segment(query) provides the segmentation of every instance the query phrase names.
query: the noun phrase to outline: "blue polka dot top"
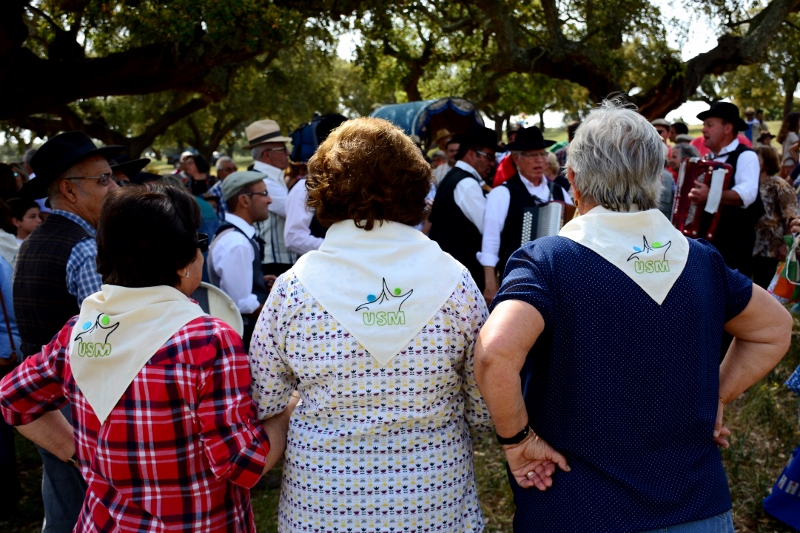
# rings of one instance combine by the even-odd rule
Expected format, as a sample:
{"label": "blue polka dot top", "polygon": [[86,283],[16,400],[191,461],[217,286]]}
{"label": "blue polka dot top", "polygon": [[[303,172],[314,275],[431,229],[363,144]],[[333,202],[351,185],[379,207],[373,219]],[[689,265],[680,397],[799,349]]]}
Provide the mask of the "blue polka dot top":
{"label": "blue polka dot top", "polygon": [[546,491],[521,489],[509,475],[517,509],[514,521],[514,532],[637,532],[708,518],[731,509],[730,495],[719,452],[712,439],[718,399],[719,357],[724,323],[739,314],[749,302],[752,292],[751,280],[727,268],[718,252],[708,242],[691,240],[687,265],[661,306],[653,300],[625,274],[591,250],[564,237],[547,237],[525,245],[512,256],[494,305],[509,299],[525,301],[542,313],[546,327],[529,354],[520,376],[531,427],[566,457],[573,471],[556,473],[553,486]]}

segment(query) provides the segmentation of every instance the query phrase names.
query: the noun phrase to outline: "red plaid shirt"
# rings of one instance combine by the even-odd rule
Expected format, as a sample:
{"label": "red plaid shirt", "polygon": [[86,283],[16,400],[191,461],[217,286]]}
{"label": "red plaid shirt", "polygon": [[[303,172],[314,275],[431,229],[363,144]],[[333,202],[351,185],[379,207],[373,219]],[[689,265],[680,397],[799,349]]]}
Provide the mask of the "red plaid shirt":
{"label": "red plaid shirt", "polygon": [[0,408],[8,424],[24,425],[69,401],[72,409],[73,426],[79,465],[89,487],[76,531],[152,531],[255,531],[248,489],[260,479],[269,447],[268,440],[255,416],[256,410],[249,393],[251,377],[240,338],[223,322],[204,315],[183,327],[150,359],[125,392],[104,424],[100,423],[74,381],[67,354],[74,317],[40,353],[29,358],[0,383]]}

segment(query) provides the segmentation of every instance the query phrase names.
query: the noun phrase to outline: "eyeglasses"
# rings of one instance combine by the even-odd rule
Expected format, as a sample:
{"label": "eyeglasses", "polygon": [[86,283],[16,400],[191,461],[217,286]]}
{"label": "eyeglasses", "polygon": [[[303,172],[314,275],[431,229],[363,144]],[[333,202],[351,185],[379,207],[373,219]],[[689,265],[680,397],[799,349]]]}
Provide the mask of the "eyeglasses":
{"label": "eyeglasses", "polygon": [[495,158],[494,159],[494,154],[489,154],[479,151],[476,150],[475,153],[486,158],[486,159],[491,161],[494,162]]}
{"label": "eyeglasses", "polygon": [[197,247],[200,249],[201,253],[206,253],[208,250],[209,239],[207,234],[199,233],[197,235]]}
{"label": "eyeglasses", "polygon": [[279,152],[288,152],[287,148],[285,147],[281,147],[277,148],[269,148],[262,150],[265,152],[274,152],[272,151]]}
{"label": "eyeglasses", "polygon": [[668,133],[668,130],[661,129],[657,129],[657,131],[659,135],[663,135]]}
{"label": "eyeglasses", "polygon": [[109,185],[110,181],[113,180],[113,173],[104,173],[98,176],[69,177],[64,178],[70,180],[84,180],[93,179],[98,180],[98,182],[101,186],[105,186]]}
{"label": "eyeglasses", "polygon": [[547,158],[549,154],[545,151],[540,151],[538,152],[530,152],[528,153],[524,152],[520,152],[521,157],[532,158]]}
{"label": "eyeglasses", "polygon": [[245,193],[245,195],[252,196],[256,195],[265,197],[269,196],[269,194],[267,190],[259,192],[251,192]]}

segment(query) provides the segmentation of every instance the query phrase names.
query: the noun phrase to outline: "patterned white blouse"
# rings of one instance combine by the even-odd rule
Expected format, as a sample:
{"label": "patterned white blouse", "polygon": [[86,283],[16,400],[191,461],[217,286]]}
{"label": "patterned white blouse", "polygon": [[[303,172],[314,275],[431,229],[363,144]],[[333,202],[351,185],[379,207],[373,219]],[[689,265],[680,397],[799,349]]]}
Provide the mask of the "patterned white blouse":
{"label": "patterned white blouse", "polygon": [[413,531],[482,532],[483,522],[475,484],[470,431],[491,429],[491,419],[476,386],[473,371],[473,347],[488,313],[482,296],[466,269],[458,285],[445,304],[408,345],[383,368],[305,289],[291,270],[277,280],[255,329],[250,354],[253,394],[261,420],[283,411],[293,390],[298,389],[303,402],[291,416],[280,501],[278,530],[282,532],[327,531],[381,532],[388,531]]}

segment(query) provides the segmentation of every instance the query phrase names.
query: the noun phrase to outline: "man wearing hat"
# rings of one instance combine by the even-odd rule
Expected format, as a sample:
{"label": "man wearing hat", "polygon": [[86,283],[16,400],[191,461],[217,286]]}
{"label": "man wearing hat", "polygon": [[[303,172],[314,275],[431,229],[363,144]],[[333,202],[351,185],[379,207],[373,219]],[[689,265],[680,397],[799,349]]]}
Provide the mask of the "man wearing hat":
{"label": "man wearing hat", "polygon": [[438,243],[443,250],[451,255],[469,269],[476,283],[483,290],[484,281],[483,269],[477,258],[477,254],[480,250],[486,199],[482,188],[484,181],[490,177],[495,164],[495,152],[503,149],[498,146],[495,132],[487,127],[476,126],[461,138],[455,166],[445,177],[438,188],[428,220],[432,223],[429,237]]}
{"label": "man wearing hat", "polygon": [[447,141],[446,141],[444,150],[447,162],[433,169],[433,174],[437,187],[454,166],[455,164],[455,155],[457,154],[460,144],[461,135],[451,135]]}
{"label": "man wearing hat", "polygon": [[233,299],[243,318],[244,324],[243,342],[247,351],[257,317],[268,295],[267,285],[265,279],[269,277],[274,280],[274,276],[265,276],[262,271],[263,240],[257,235],[254,224],[269,219],[271,199],[268,193],[263,174],[253,171],[244,171],[231,173],[222,183],[222,194],[228,210],[225,216],[225,222],[218,230],[209,248],[207,269],[211,283],[219,287]]}
{"label": "man wearing hat", "polygon": [[658,133],[666,144],[669,134],[671,126],[670,122],[663,118],[658,118],[650,122],[655,127]]}
{"label": "man wearing hat", "polygon": [[[717,102],[707,111],[698,114],[697,118],[703,121],[702,132],[705,146],[710,150],[708,158],[720,162],[724,162],[732,166],[734,171],[727,190],[722,191],[720,206],[721,214],[715,238],[712,244],[716,247],[729,267],[749,276],[752,272],[752,253],[755,241],[755,225],[765,211],[759,195],[759,175],[760,171],[758,159],[754,151],[742,145],[737,138],[738,132],[746,130],[748,126],[739,116],[739,110],[736,105],[725,102]],[[709,193],[709,184],[696,183],[688,195],[691,201],[701,206],[705,206]]]}
{"label": "man wearing hat", "polygon": [[[40,351],[80,308],[80,304],[88,296],[100,290],[102,280],[96,269],[97,247],[95,237],[103,200],[108,193],[117,187],[108,160],[123,151],[121,146],[96,147],[88,136],[78,130],[59,134],[50,139],[36,152],[30,163],[37,177],[23,185],[20,195],[33,199],[47,197],[52,207],[50,215],[23,243],[18,254],[13,288],[14,306],[21,339],[20,350],[25,357]],[[86,484],[76,468],[40,448],[44,468],[42,489],[45,511],[45,532],[71,532],[77,522],[84,500]],[[69,419],[69,405],[62,411]]]}
{"label": "man wearing hat", "polygon": [[745,135],[751,142],[756,143],[761,133],[763,127],[756,114],[756,109],[749,106],[745,110],[745,119],[744,121],[747,126],[747,130],[745,131]]}
{"label": "man wearing hat", "polygon": [[289,166],[289,153],[285,144],[292,141],[290,137],[282,136],[277,121],[267,119],[254,122],[245,129],[248,143],[244,148],[249,149],[254,160],[253,170],[261,174],[272,202],[269,209],[272,215],[265,222],[256,224],[256,230],[265,243],[262,273],[278,276],[289,269],[296,260],[296,256],[287,249],[284,238],[286,215],[286,199],[289,191],[284,179],[284,170]]}
{"label": "man wearing hat", "polygon": [[571,198],[561,186],[549,180],[543,175],[547,166],[548,148],[556,142],[544,139],[538,127],[532,126],[518,131],[514,142],[507,145],[517,170],[515,174],[500,186],[495,188],[488,194],[484,222],[481,251],[478,256],[484,271],[485,284],[484,295],[489,304],[498,290],[497,272],[503,273],[507,261],[512,253],[520,247],[522,237],[523,215],[526,207],[557,200],[573,206]]}
{"label": "man wearing hat", "polygon": [[110,161],[112,171],[114,175],[114,181],[120,186],[124,186],[130,183],[134,177],[142,171],[150,162],[150,158],[144,158],[134,159],[126,154],[120,154]]}

